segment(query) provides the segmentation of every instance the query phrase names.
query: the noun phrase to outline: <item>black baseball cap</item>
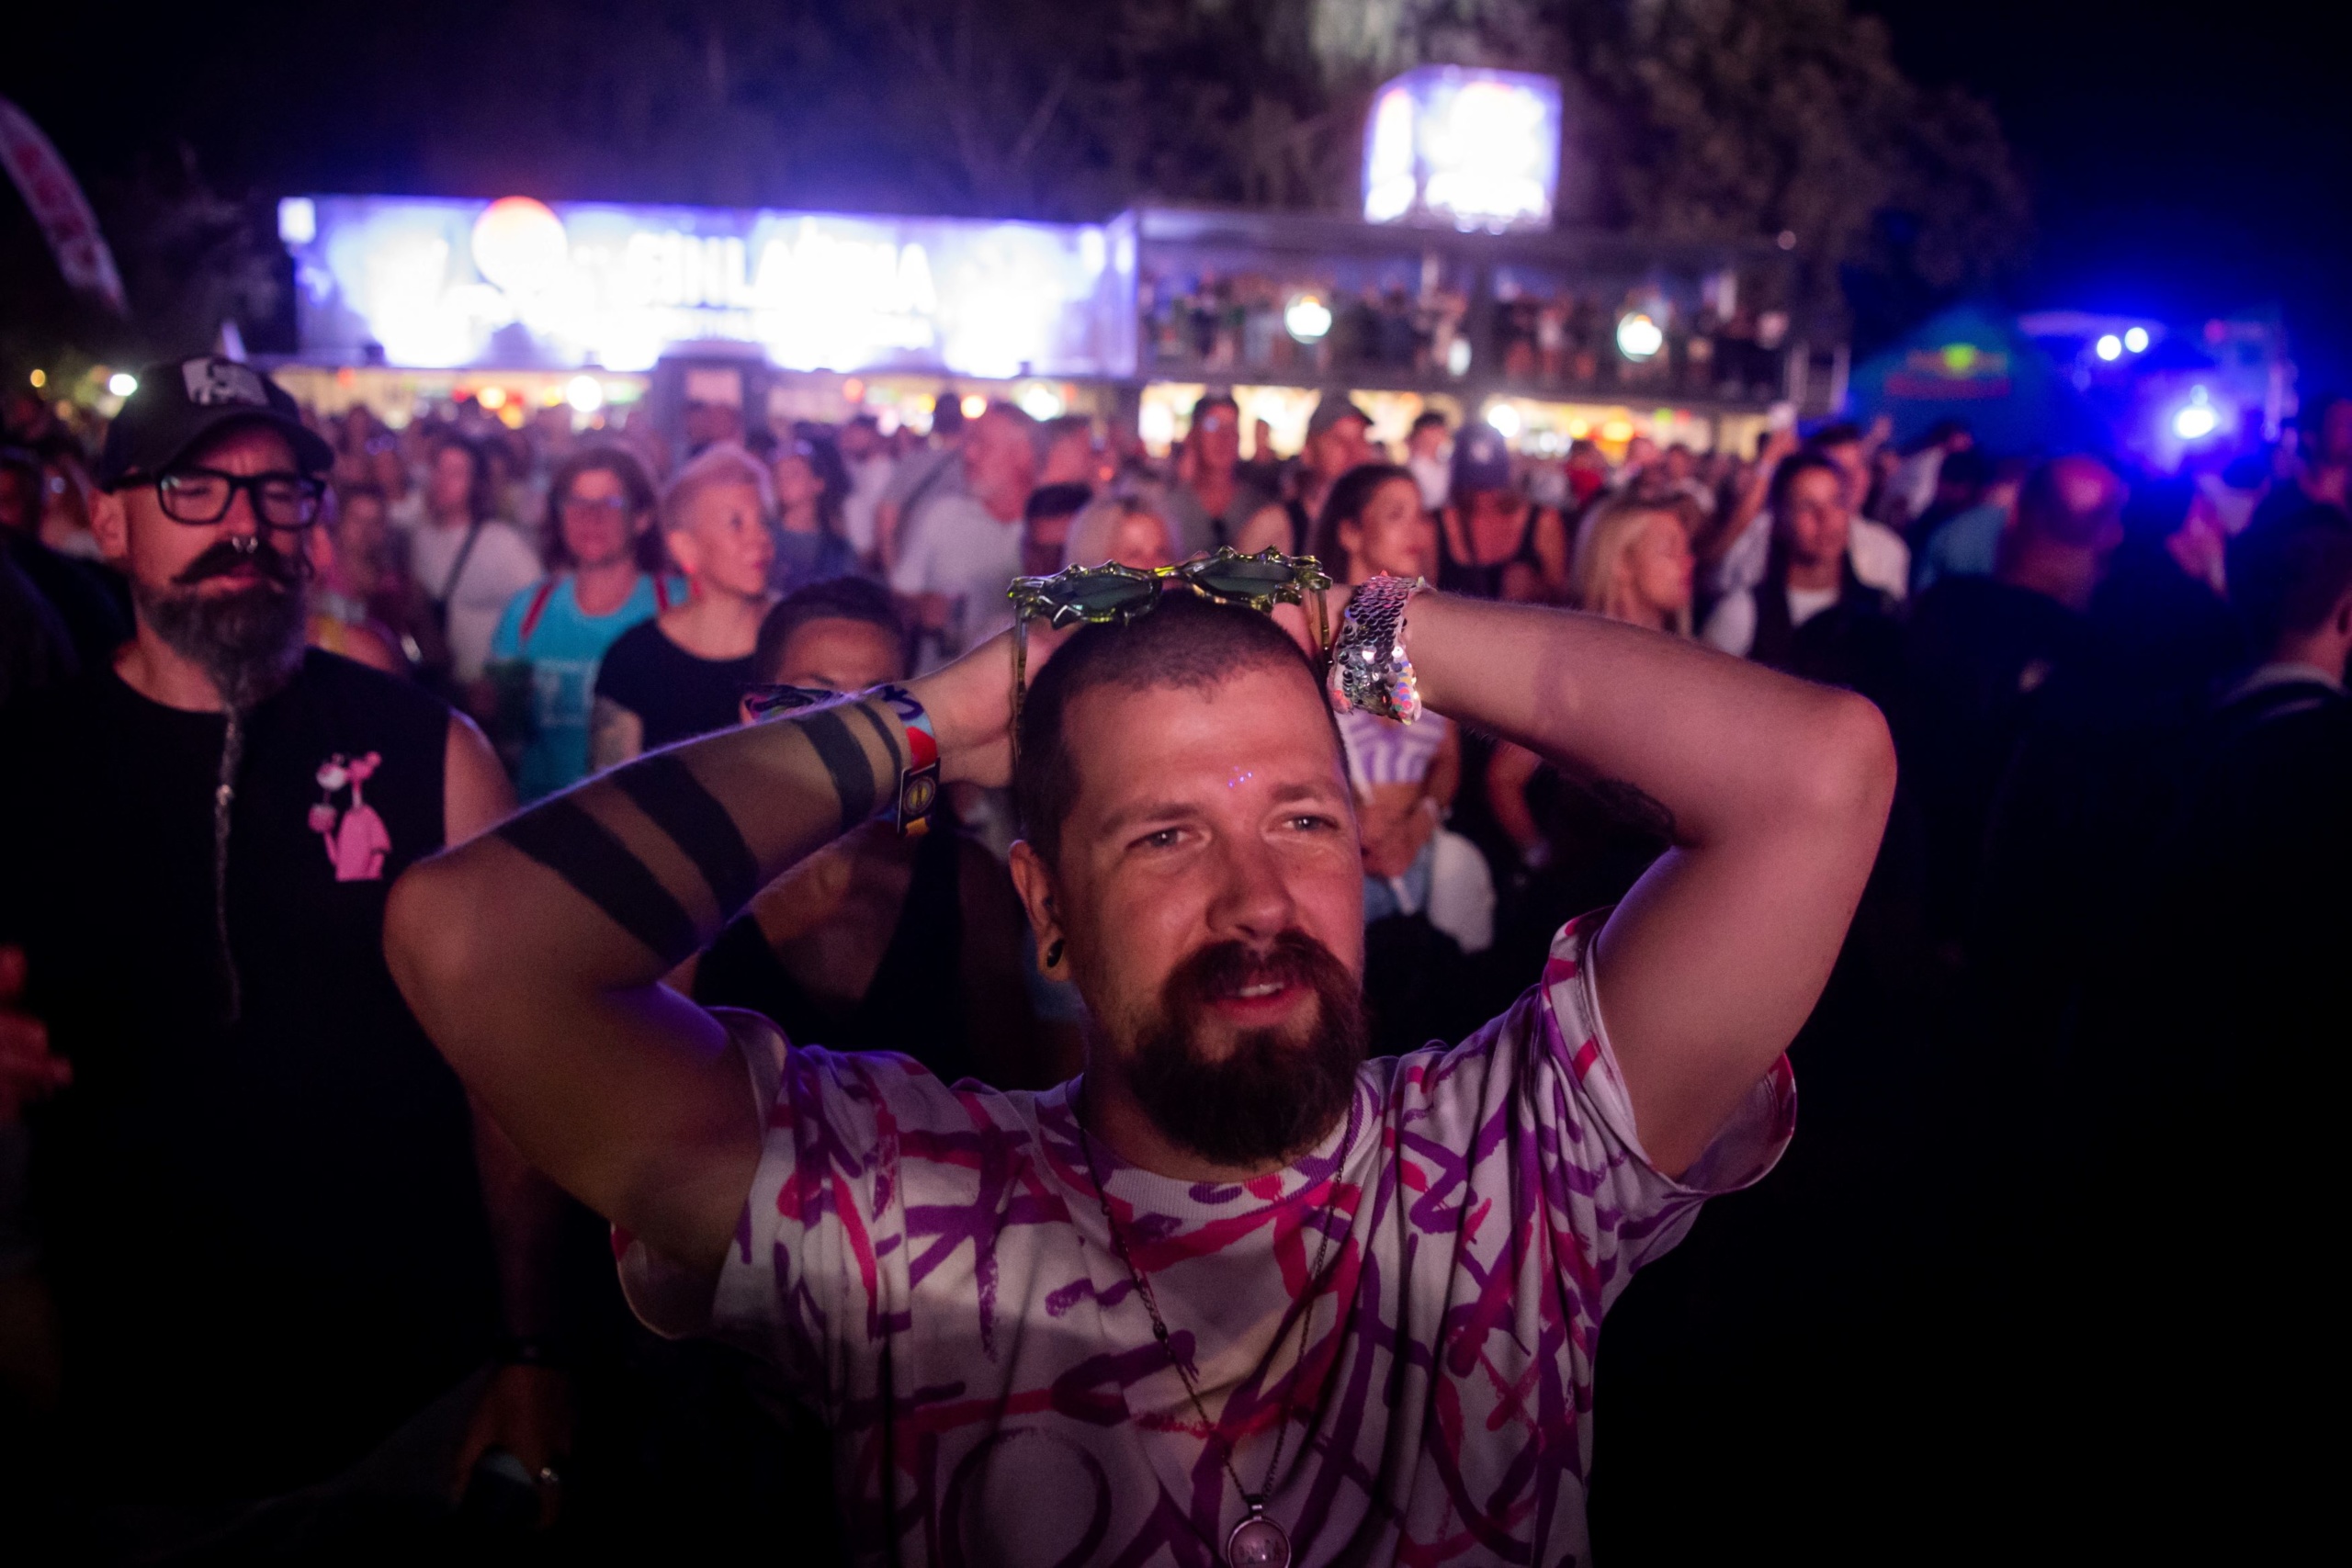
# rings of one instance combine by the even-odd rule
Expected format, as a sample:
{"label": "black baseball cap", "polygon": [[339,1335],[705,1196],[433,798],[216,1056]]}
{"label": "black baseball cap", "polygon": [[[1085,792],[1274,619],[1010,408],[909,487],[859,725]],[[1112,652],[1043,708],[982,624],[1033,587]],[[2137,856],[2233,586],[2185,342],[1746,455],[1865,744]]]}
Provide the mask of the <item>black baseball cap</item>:
{"label": "black baseball cap", "polygon": [[302,472],[321,475],[331,469],[335,457],[329,444],[303,423],[296,400],[275,382],[247,365],[212,355],[152,366],[138,374],[138,386],[123,404],[109,429],[94,477],[100,489],[112,491],[129,483],[152,480],[220,430],[237,423],[268,425],[286,436]]}

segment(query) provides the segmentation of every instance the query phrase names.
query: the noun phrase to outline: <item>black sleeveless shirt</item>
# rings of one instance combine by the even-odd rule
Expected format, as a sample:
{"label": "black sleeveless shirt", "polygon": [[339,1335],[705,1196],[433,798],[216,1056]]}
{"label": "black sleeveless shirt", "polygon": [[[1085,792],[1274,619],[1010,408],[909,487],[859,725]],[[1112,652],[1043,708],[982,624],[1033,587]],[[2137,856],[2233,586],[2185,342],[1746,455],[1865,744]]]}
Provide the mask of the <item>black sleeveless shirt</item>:
{"label": "black sleeveless shirt", "polygon": [[447,708],[402,681],[313,649],[292,683],[247,715],[226,857],[228,932],[238,1000],[234,1019],[216,920],[214,795],[227,720],[149,702],[105,667],[39,699],[0,724],[0,819],[13,842],[0,866],[0,937],[28,949],[28,1004],[75,1071],[73,1086],[35,1112],[33,1189],[46,1270],[59,1295],[70,1428],[86,1434],[100,1483],[141,1495],[257,1496],[342,1470],[486,1355],[496,1337],[496,1289],[463,1089],[410,1016],[381,955],[383,908],[393,877],[442,843]]}

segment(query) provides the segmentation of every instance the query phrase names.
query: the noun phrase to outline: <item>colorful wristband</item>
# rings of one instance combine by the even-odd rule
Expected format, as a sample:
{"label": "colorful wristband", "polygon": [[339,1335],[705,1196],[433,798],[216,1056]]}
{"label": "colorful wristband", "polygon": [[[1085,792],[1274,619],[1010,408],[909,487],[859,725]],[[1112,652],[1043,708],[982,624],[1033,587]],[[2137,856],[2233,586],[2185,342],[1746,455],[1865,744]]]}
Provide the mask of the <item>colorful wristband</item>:
{"label": "colorful wristband", "polygon": [[900,772],[897,791],[894,821],[901,836],[916,836],[928,830],[941,785],[939,750],[933,723],[920,702],[901,685],[883,684],[871,689],[866,696],[884,702],[901,721],[906,730],[909,756]]}

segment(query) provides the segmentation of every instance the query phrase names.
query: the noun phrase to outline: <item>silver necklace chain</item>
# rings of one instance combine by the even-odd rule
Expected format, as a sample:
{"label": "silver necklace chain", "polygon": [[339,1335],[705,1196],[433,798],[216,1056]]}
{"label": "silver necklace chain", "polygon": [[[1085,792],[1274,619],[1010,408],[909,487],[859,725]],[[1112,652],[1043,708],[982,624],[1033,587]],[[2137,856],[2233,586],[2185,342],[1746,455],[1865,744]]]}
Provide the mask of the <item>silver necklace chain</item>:
{"label": "silver necklace chain", "polygon": [[[1114,1253],[1124,1266],[1151,1319],[1156,1338],[1165,1350],[1212,1442],[1218,1448],[1220,1462],[1250,1511],[1261,1514],[1276,1475],[1286,1441],[1290,1413],[1286,1407],[1278,1425],[1276,1440],[1260,1493],[1251,1495],[1233,1465],[1233,1445],[1223,1438],[1204,1405],[1193,1375],[1170,1345],[1170,1336],[1145,1273],[1135,1264],[1112,1208],[1093,1152],[1093,1141],[1078,1112],[1075,1095],[1071,1106],[1088,1170],[1104,1217]],[[1326,1203],[1320,1236],[1300,1307],[1299,1345],[1295,1371],[1303,1371],[1314,1300],[1323,1278],[1339,1190],[1340,1163],[1351,1145],[1359,1107],[1351,1095],[1348,1128],[1329,1178],[1332,1189]]]}

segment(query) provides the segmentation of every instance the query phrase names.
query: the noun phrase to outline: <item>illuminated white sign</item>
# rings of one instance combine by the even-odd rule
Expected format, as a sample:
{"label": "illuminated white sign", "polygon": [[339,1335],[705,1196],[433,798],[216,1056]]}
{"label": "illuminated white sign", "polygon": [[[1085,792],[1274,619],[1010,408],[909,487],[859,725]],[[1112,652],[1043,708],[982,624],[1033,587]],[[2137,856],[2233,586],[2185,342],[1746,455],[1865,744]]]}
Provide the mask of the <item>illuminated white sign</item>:
{"label": "illuminated white sign", "polygon": [[428,367],[646,368],[674,346],[710,342],[752,343],[788,370],[946,370],[992,378],[1132,374],[1133,245],[1114,246],[1101,227],[539,202],[525,197],[484,202],[299,197],[281,204],[280,232],[296,262],[301,351],[308,359]]}
{"label": "illuminated white sign", "polygon": [[1364,218],[1374,223],[1408,222],[1494,231],[1547,227],[1552,220],[1558,178],[1561,103],[1559,84],[1551,78],[1517,73],[1430,65],[1396,77],[1378,90],[1367,122],[1363,181]]}

